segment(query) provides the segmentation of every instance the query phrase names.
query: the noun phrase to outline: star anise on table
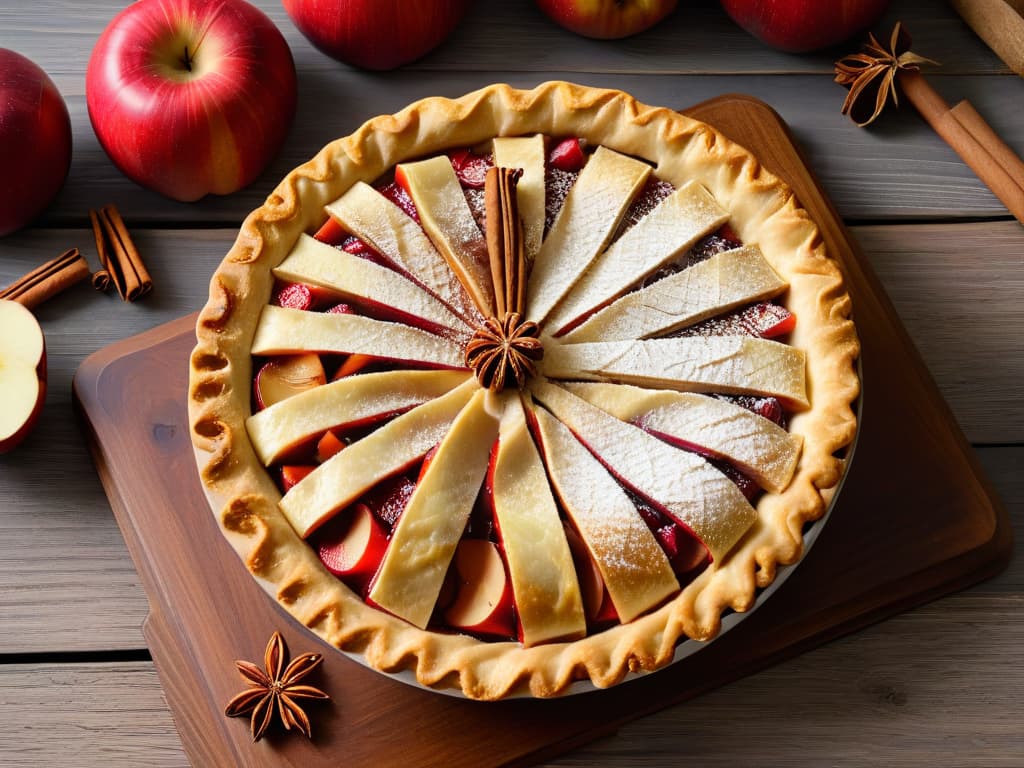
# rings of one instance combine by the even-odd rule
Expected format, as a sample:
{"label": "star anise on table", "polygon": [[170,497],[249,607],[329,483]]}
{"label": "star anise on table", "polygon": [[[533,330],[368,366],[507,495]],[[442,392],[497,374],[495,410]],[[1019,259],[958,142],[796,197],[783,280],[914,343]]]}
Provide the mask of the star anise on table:
{"label": "star anise on table", "polygon": [[898,104],[896,77],[900,71],[919,71],[921,63],[938,64],[909,50],[911,37],[898,21],[892,32],[888,49],[882,46],[873,34],[869,34],[869,42],[865,44],[862,52],[851,54],[840,59],[835,64],[835,82],[850,88],[841,110],[842,114],[847,114],[862,128],[878,118],[891,93],[893,103]]}
{"label": "star anise on table", "polygon": [[533,321],[523,321],[519,312],[505,313],[500,321],[496,318],[488,318],[476,332],[466,347],[465,358],[467,366],[473,369],[482,385],[498,393],[510,384],[521,388],[536,372],[535,362],[543,358],[543,348],[539,338],[539,327]]}
{"label": "star anise on table", "polygon": [[276,710],[286,730],[299,729],[307,738],[311,737],[310,720],[295,699],[313,699],[326,700],[330,698],[325,692],[311,686],[298,684],[305,678],[322,662],[322,655],[314,653],[304,653],[288,663],[288,651],[280,634],[275,631],[266,648],[264,662],[265,672],[252,662],[240,660],[235,662],[240,675],[249,683],[249,687],[232,698],[226,706],[225,715],[235,717],[251,712],[251,731],[254,741],[260,740],[272,722]]}

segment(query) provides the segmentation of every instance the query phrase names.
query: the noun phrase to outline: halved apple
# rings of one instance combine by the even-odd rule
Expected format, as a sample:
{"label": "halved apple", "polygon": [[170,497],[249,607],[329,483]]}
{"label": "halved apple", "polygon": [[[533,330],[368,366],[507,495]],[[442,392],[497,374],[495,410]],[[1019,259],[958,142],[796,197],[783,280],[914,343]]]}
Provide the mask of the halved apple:
{"label": "halved apple", "polygon": [[600,146],[589,159],[569,193],[534,262],[528,288],[526,317],[540,323],[584,272],[609,241],[633,198],[650,174],[652,167],[643,162]]}
{"label": "halved apple", "polygon": [[326,377],[320,356],[314,352],[294,355],[286,355],[274,358],[263,365],[255,377],[255,391],[257,406],[262,410],[298,394],[326,384]]}
{"label": "halved apple", "polygon": [[346,520],[340,520],[320,532],[316,539],[317,552],[321,560],[330,572],[344,579],[358,591],[363,592],[376,572],[388,546],[388,538],[383,528],[366,504],[356,503],[349,509]]}
{"label": "halved apple", "polygon": [[6,453],[22,442],[37,421],[45,400],[47,373],[45,338],[39,323],[31,311],[15,301],[0,300],[0,403],[0,453]]}
{"label": "halved apple", "polygon": [[348,377],[302,393],[262,410],[247,419],[246,424],[250,439],[261,461],[266,465],[273,463],[293,449],[329,429],[336,428],[343,431],[379,421],[445,394],[468,379],[470,374],[457,371],[429,371],[388,371]]}
{"label": "halved apple", "polygon": [[473,633],[509,638],[515,634],[512,586],[503,560],[496,544],[488,540],[476,539],[462,539],[457,546],[452,565],[455,575],[455,597],[443,612],[444,621],[451,627]]}

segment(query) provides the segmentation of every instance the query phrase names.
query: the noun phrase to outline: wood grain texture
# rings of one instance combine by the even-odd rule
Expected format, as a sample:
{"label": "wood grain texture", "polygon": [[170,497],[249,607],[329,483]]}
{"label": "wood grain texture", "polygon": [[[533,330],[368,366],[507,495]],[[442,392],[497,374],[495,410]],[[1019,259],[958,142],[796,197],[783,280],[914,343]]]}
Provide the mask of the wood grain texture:
{"label": "wood grain texture", "polygon": [[[1006,685],[1006,676],[1024,665],[1024,625],[1018,619],[1021,608],[1019,597],[978,594],[973,590],[912,611],[710,693],[624,726],[617,734],[581,748],[547,765],[634,768],[683,764],[728,768],[740,765],[832,766],[857,767],[872,764],[917,768],[922,765],[993,766],[1019,766],[1024,750],[1024,706],[1016,688]],[[182,768],[188,766],[151,662],[19,665],[0,666],[0,714],[6,726],[0,733],[0,767],[30,765]]]}
{"label": "wood grain texture", "polygon": [[[716,0],[686,0],[671,17],[645,33],[618,41],[595,41],[577,36],[552,23],[538,10],[533,0],[475,0],[454,34],[442,46],[408,67],[414,71],[511,71],[644,72],[658,74],[831,72],[833,57],[830,52],[801,56],[780,53],[760,44],[731,22]],[[76,75],[84,70],[92,46],[101,29],[125,4],[119,0],[49,0],[0,10],[0,27],[53,76]],[[896,0],[877,27],[888,31],[899,18],[905,20],[914,36],[915,50],[942,61],[943,71],[952,74],[1002,74],[1011,72],[978,38],[963,33],[964,25],[948,5],[930,0]],[[277,1],[255,0],[285,35],[300,69],[307,72],[331,71],[348,67],[316,51],[299,33]],[[960,45],[950,50],[943,44],[958,33],[963,39]],[[39,13],[41,5],[52,9],[51,13]]]}
{"label": "wood grain texture", "polygon": [[[290,168],[368,117],[435,93],[452,96],[500,79],[525,87],[558,76],[596,85],[624,88],[653,103],[681,105],[729,91],[752,92],[772,103],[789,122],[846,219],[935,222],[927,225],[857,227],[855,232],[962,426],[973,441],[1018,445],[978,449],[978,457],[1009,508],[1018,541],[1024,534],[1024,436],[1021,432],[1019,308],[1024,229],[1008,222],[970,223],[972,218],[1005,216],[1005,211],[910,110],[891,111],[871,130],[861,131],[837,114],[843,91],[830,82],[831,53],[798,57],[771,51],[732,26],[712,0],[687,1],[663,26],[618,43],[583,40],[548,23],[529,0],[478,0],[450,42],[405,70],[388,74],[363,74],[317,53],[294,29],[277,0],[256,0],[285,32],[300,72],[299,113],[286,150],[256,183],[234,196],[187,205],[168,202],[122,178],[100,149],[85,114],[84,69],[93,43],[124,0],[0,0],[0,45],[27,54],[52,74],[69,102],[76,148],[69,183],[44,221],[63,229],[31,229],[0,240],[0,284],[75,243],[95,258],[85,231],[85,209],[118,201],[154,270],[158,292],[135,307],[94,295],[84,284],[39,308],[50,346],[51,392],[40,426],[18,453],[0,457],[0,655],[141,649],[145,598],[84,446],[70,403],[70,376],[87,353],[199,307],[207,280],[242,219]],[[1024,593],[1024,559],[994,579],[648,719],[560,761],[558,765],[907,765],[1021,765],[1021,600]],[[151,664],[0,664],[0,765],[184,766],[186,762]],[[882,28],[901,17],[915,35],[915,50],[944,62],[929,78],[950,102],[968,97],[1018,153],[1024,151],[1024,85],[938,0],[894,0]]]}

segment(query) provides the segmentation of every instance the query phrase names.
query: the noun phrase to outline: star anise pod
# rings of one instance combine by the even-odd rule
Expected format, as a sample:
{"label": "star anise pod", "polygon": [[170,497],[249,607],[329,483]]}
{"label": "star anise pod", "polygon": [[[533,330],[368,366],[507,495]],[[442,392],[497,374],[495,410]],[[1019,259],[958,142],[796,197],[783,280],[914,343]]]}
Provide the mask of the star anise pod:
{"label": "star anise pod", "polygon": [[500,322],[497,318],[488,318],[482,327],[478,329],[466,347],[465,359],[467,366],[474,370],[482,385],[498,393],[511,383],[521,388],[529,378],[536,374],[536,362],[543,358],[543,348],[539,338],[539,327],[533,321],[523,321],[519,312],[511,312],[504,315]]}
{"label": "star anise pod", "polygon": [[286,731],[294,727],[310,738],[311,734],[310,721],[301,707],[296,703],[295,699],[330,699],[326,693],[311,686],[298,684],[322,662],[322,655],[314,653],[304,653],[288,663],[288,651],[280,634],[275,631],[266,647],[264,663],[265,671],[252,662],[239,660],[235,663],[242,677],[249,682],[249,687],[232,698],[225,708],[225,715],[232,717],[240,716],[251,711],[251,731],[254,741],[260,740],[270,725],[276,710]]}
{"label": "star anise pod", "polygon": [[869,40],[861,52],[842,57],[835,65],[835,82],[850,88],[841,110],[843,114],[847,114],[861,127],[868,125],[878,117],[891,94],[892,102],[899,105],[895,81],[898,71],[918,71],[923,63],[937,64],[938,63],[909,51],[912,40],[899,21],[893,29],[888,50],[882,46],[873,34],[869,34]]}

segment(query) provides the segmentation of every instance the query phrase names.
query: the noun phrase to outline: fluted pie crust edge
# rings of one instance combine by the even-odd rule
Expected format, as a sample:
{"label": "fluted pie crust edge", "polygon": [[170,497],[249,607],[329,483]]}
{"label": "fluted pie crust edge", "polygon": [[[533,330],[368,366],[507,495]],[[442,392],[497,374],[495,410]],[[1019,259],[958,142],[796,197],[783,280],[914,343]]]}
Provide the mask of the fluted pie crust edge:
{"label": "fluted pie crust edge", "polygon": [[[427,98],[397,113],[373,118],[347,137],[334,141],[286,177],[261,207],[246,217],[235,243],[211,279],[209,299],[197,322],[197,345],[192,355],[188,400],[191,433],[203,486],[222,530],[255,578],[290,614],[335,647],[361,654],[370,666],[386,673],[410,669],[422,685],[461,690],[468,697],[490,700],[524,692],[537,697],[556,696],[577,680],[588,679],[601,688],[617,683],[630,671],[658,669],[672,659],[677,643],[688,637],[705,641],[719,633],[723,609],[749,610],[758,589],[773,582],[778,566],[801,558],[803,525],[822,516],[846,468],[840,453],[853,442],[857,425],[852,407],[860,391],[854,365],[859,352],[850,303],[837,263],[826,254],[818,229],[784,183],[760,166],[756,158],[712,128],[668,109],[646,106],[624,93],[552,81],[527,92],[496,84],[457,99]],[[731,214],[730,225],[744,243],[758,243],[765,257],[790,286],[782,301],[799,318],[789,343],[806,351],[810,409],[792,416],[789,431],[803,437],[803,451],[794,479],[782,493],[765,493],[757,503],[758,521],[723,561],[710,566],[664,606],[631,622],[578,640],[524,648],[513,642],[483,642],[467,636],[424,631],[369,606],[323,567],[312,547],[297,536],[277,506],[281,494],[250,446],[244,422],[249,415],[252,378],[250,347],[261,309],[272,297],[272,269],[283,260],[301,233],[314,231],[325,220],[324,207],[358,180],[372,182],[400,162],[501,136],[535,134],[572,136],[653,162],[655,175],[677,186],[698,179]]]}

